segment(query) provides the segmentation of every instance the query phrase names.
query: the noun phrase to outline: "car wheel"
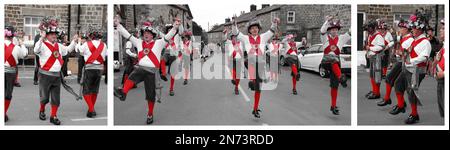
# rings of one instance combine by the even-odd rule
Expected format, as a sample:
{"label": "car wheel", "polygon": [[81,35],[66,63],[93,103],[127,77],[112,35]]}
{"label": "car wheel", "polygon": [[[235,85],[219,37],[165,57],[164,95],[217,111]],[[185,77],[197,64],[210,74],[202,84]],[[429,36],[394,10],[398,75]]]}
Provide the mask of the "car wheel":
{"label": "car wheel", "polygon": [[319,75],[323,78],[327,78],[329,73],[328,72],[325,68],[321,67],[323,66],[321,64],[319,67]]}

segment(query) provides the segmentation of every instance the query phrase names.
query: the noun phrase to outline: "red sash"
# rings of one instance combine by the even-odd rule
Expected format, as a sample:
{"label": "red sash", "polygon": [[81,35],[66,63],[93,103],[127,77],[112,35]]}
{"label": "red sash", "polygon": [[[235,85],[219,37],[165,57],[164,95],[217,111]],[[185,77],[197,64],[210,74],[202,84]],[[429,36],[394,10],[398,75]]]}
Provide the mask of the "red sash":
{"label": "red sash", "polygon": [[52,66],[53,66],[56,61],[57,59],[61,65],[62,65],[64,61],[63,60],[61,54],[59,52],[59,44],[57,43],[54,44],[56,45],[53,45],[47,42],[44,42],[44,43],[48,48],[51,52],[52,53],[51,55],[46,62],[42,68],[44,70],[49,71]]}
{"label": "red sash", "polygon": [[[412,45],[411,43],[412,49],[410,53],[410,58],[414,58],[418,56],[418,55],[415,51],[415,47],[424,40],[429,40],[425,37],[421,38],[417,40],[413,41]],[[426,62],[422,62],[416,65],[419,67],[424,67],[426,66]]]}
{"label": "red sash", "polygon": [[258,35],[256,39],[256,41],[253,37],[249,36],[249,40],[250,44],[253,48],[254,45],[256,48],[257,49],[252,48],[250,49],[250,53],[254,53],[256,55],[261,55],[262,53],[260,49],[259,48],[260,40],[260,36]]}
{"label": "red sash", "polygon": [[156,56],[152,51],[153,47],[155,43],[155,41],[153,41],[147,44],[147,43],[143,41],[142,44],[142,46],[143,50],[138,53],[138,59],[139,61],[146,56],[151,60],[155,67],[155,68],[159,68],[159,62]]}
{"label": "red sash", "polygon": [[235,57],[239,52],[240,56],[242,56],[242,52],[240,48],[240,42],[232,42],[233,48],[234,50],[232,54],[232,57],[235,58]]}
{"label": "red sash", "polygon": [[338,36],[337,38],[336,36],[334,39],[329,36],[328,37],[328,45],[324,50],[324,54],[328,54],[329,53],[334,49],[334,53],[337,55],[341,54],[340,53],[339,46],[338,48],[337,44],[339,40]]}
{"label": "red sash", "polygon": [[296,43],[294,42],[290,42],[287,44],[291,47],[290,48],[287,52],[287,54],[291,54],[292,52],[296,52],[294,53],[297,54]]}
{"label": "red sash", "polygon": [[87,42],[88,47],[91,53],[91,55],[86,62],[86,64],[91,64],[96,60],[102,64],[104,63],[104,59],[102,58],[101,54],[103,51],[104,47],[104,43],[102,42],[101,41],[99,45],[96,49],[95,47],[92,42],[93,41],[88,41],[90,42]]}
{"label": "red sash", "polygon": [[15,46],[12,42],[8,47],[5,43],[5,62],[8,62],[11,68],[12,67],[16,67],[17,64],[15,60],[13,55],[12,54],[13,51]]}

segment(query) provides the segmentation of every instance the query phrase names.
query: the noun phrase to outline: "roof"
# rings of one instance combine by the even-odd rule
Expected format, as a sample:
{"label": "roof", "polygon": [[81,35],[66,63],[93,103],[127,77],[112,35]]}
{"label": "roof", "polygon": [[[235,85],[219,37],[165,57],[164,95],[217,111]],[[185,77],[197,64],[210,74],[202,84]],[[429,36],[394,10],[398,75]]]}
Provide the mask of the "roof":
{"label": "roof", "polygon": [[[279,10],[283,5],[270,5],[272,6],[265,7],[265,8],[253,11],[242,14],[236,18],[235,19],[236,23],[240,23],[247,22],[256,17],[257,16],[269,13],[273,11]],[[224,28],[224,26],[230,25],[232,23],[230,22],[226,23],[221,24],[215,28],[214,28],[207,32],[209,33],[216,32],[222,32]]]}

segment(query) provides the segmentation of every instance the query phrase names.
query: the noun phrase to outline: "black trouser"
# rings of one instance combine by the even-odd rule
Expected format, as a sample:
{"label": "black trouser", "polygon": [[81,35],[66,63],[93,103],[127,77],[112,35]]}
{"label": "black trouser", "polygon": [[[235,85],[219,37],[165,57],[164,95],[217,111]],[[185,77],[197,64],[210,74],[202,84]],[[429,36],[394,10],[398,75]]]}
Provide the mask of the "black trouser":
{"label": "black trouser", "polygon": [[47,104],[50,100],[51,105],[59,106],[60,104],[60,93],[61,81],[61,77],[59,76],[52,76],[41,73],[40,72],[39,83],[39,91],[41,104]]}
{"label": "black trouser", "polygon": [[385,82],[389,84],[390,84],[391,88],[395,83],[395,82],[399,76],[402,71],[402,62],[396,62],[392,68],[389,72],[390,73],[387,73]]}
{"label": "black trouser", "polygon": [[439,111],[441,117],[444,117],[444,96],[445,92],[444,87],[445,80],[443,79],[438,79],[437,82],[437,100]]}
{"label": "black trouser", "polygon": [[81,55],[79,55],[78,58],[78,71],[77,78],[78,82],[80,82],[82,75],[82,71],[85,64],[84,57]]}
{"label": "black trouser", "polygon": [[94,69],[86,69],[84,73],[83,84],[83,93],[84,95],[89,94],[97,94],[99,91],[99,86],[102,74],[102,70]]}
{"label": "black trouser", "polygon": [[4,85],[5,91],[5,99],[11,100],[12,99],[12,95],[15,81],[16,77],[16,73],[5,73],[5,87]]}
{"label": "black trouser", "polygon": [[[414,104],[418,102],[418,98],[415,94],[414,90],[412,86],[412,78],[415,78],[412,73],[406,70],[402,70],[398,78],[395,82],[395,88],[396,92],[404,93],[406,90],[408,95],[408,101],[409,99],[410,103]],[[419,87],[421,82],[424,78],[426,74],[424,73],[420,73],[419,75],[418,73],[418,78],[416,82],[417,85],[415,86]]]}
{"label": "black trouser", "polygon": [[39,56],[35,55],[35,64],[34,75],[34,79],[33,77],[34,82],[38,82],[39,71],[40,65]]}
{"label": "black trouser", "polygon": [[134,69],[134,65],[131,59],[129,58],[128,58],[124,61],[124,65],[125,67],[122,77],[122,82],[121,80],[122,85],[124,83],[126,79],[126,75],[128,75],[129,76]]}
{"label": "black trouser", "polygon": [[130,74],[129,79],[130,80],[134,82],[134,84],[137,84],[143,81],[144,81],[145,94],[145,98],[147,101],[149,100],[153,102],[155,101],[156,95],[156,90],[155,92],[156,87],[155,80],[156,80],[155,75],[155,73],[153,73],[141,68],[137,68]]}

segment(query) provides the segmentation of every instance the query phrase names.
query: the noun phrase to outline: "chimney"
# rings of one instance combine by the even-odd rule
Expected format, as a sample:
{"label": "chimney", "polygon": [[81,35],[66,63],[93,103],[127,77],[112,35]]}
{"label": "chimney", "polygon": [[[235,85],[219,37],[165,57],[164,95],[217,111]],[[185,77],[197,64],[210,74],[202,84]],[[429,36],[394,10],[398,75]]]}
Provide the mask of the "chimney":
{"label": "chimney", "polygon": [[263,9],[270,6],[269,4],[262,4],[261,6],[263,7],[260,9]]}
{"label": "chimney", "polygon": [[231,19],[229,18],[225,18],[225,23],[227,23],[231,22]]}
{"label": "chimney", "polygon": [[257,8],[257,6],[253,4],[251,5],[250,6],[250,12],[252,12],[256,10]]}

